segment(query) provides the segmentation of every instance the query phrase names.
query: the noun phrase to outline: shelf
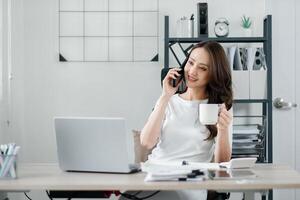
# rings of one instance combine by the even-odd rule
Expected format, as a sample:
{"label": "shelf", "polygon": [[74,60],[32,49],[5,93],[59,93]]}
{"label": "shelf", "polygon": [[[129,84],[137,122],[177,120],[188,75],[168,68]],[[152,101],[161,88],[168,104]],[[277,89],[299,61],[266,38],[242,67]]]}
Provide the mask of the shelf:
{"label": "shelf", "polygon": [[235,149],[232,153],[233,157],[241,157],[249,156],[258,158],[258,162],[268,163],[272,163],[273,159],[272,129],[272,111],[273,107],[272,102],[272,19],[271,15],[267,15],[263,22],[263,35],[258,37],[207,37],[203,36],[191,38],[189,37],[170,37],[169,30],[169,16],[165,16],[164,33],[164,68],[169,68],[169,54],[171,46],[176,42],[181,43],[198,43],[204,41],[213,41],[221,43],[261,43],[265,53],[266,62],[268,66],[267,75],[267,96],[262,99],[234,99],[232,103],[239,104],[246,104],[253,103],[262,104],[262,115],[254,116],[233,116],[236,117],[257,117],[262,118],[263,122],[263,134],[261,135],[262,145],[261,149],[257,152],[235,151]]}
{"label": "shelf", "polygon": [[234,103],[267,103],[270,101],[267,99],[238,99],[234,100]]}
{"label": "shelf", "polygon": [[169,37],[169,42],[173,42],[188,43],[195,43],[203,41],[214,41],[222,43],[258,43],[265,42],[268,40],[264,37],[226,37],[222,37],[218,38],[214,37],[209,37],[191,38],[187,38],[181,37],[183,38],[177,38],[171,37],[170,39]]}

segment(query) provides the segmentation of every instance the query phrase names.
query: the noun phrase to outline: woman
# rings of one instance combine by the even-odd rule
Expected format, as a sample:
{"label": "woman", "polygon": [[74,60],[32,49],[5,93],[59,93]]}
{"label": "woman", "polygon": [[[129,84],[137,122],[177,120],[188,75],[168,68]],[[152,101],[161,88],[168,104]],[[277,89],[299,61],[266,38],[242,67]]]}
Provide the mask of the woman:
{"label": "woman", "polygon": [[[187,62],[184,68],[184,77],[186,86],[186,90],[180,94],[175,94],[179,86],[173,87],[171,83],[172,79],[176,79],[179,75],[180,68],[176,68],[170,69],[163,81],[163,90],[161,95],[158,100],[156,105],[141,133],[141,144],[150,149],[154,147],[152,152],[148,159],[159,161],[181,161],[183,160],[197,162],[222,162],[229,161],[231,157],[232,104],[233,99],[231,74],[226,55],[221,45],[215,42],[201,42],[194,46],[191,51]],[[212,103],[221,104],[217,124],[215,125],[202,125],[199,120],[199,113],[198,108],[200,103]],[[202,190],[202,196],[194,190],[195,194],[190,191],[182,198],[194,199],[193,196],[197,199],[205,199],[199,197],[207,195]]]}

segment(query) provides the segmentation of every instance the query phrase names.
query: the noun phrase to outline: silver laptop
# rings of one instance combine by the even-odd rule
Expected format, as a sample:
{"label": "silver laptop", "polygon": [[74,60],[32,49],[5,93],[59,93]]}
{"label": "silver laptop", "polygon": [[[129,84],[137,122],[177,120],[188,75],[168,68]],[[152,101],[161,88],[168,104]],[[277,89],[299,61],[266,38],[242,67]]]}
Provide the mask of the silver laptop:
{"label": "silver laptop", "polygon": [[138,171],[138,166],[133,164],[133,160],[129,154],[129,149],[127,144],[127,140],[125,122],[124,118],[75,118],[57,117],[54,119],[57,145],[58,159],[60,168],[65,171],[75,171],[98,172],[129,173]]}

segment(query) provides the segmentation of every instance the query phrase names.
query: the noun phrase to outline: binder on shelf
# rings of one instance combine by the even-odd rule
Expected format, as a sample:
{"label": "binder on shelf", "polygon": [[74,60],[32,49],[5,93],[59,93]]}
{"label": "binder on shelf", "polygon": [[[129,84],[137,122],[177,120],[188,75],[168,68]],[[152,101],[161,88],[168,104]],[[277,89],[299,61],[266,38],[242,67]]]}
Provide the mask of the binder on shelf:
{"label": "binder on shelf", "polygon": [[248,66],[248,58],[247,49],[245,48],[239,48],[236,50],[238,50],[236,54],[237,55],[236,58],[237,62],[240,66],[241,70],[245,70],[245,71],[249,69]]}
{"label": "binder on shelf", "polygon": [[249,71],[239,70],[233,70],[232,73],[232,84],[234,99],[250,99],[250,91],[249,75]]}
{"label": "binder on shelf", "polygon": [[266,99],[267,97],[267,67],[264,53],[263,48],[256,48],[255,50],[254,59],[252,67],[250,71],[250,78],[249,76],[250,84],[250,98],[253,99]]}
{"label": "binder on shelf", "polygon": [[267,97],[267,70],[251,70],[249,79],[250,81],[250,99],[266,99]]}
{"label": "binder on shelf", "polygon": [[233,87],[234,99],[267,99],[267,68],[265,60],[265,56],[262,48],[252,47],[244,48],[240,48],[237,46],[232,46],[227,49],[227,55],[229,64],[232,71],[232,79]]}
{"label": "binder on shelf", "polygon": [[230,67],[231,70],[235,69],[233,67],[234,59],[236,48],[236,46],[230,46],[232,47],[228,47],[226,51]]}
{"label": "binder on shelf", "polygon": [[247,49],[246,47],[247,57],[247,69],[251,70],[252,69],[253,69],[254,62],[255,60],[255,56],[257,48],[253,47],[248,47]]}
{"label": "binder on shelf", "polygon": [[241,71],[239,70],[244,70],[241,58],[241,54],[240,47],[239,49],[236,45],[235,55],[234,53],[233,69],[234,71],[236,70]]}
{"label": "binder on shelf", "polygon": [[240,51],[237,45],[233,45],[233,46],[227,48],[227,54],[228,60],[232,73],[232,83],[234,99],[248,99],[250,98],[249,93],[249,73],[248,71],[244,71],[243,68],[240,55]]}

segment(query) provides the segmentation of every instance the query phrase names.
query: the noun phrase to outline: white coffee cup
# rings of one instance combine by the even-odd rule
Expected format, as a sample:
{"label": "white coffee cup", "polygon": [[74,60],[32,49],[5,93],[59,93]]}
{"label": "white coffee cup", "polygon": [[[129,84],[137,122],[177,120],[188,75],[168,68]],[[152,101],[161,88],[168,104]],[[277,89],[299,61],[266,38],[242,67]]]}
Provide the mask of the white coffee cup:
{"label": "white coffee cup", "polygon": [[201,124],[206,125],[215,125],[217,123],[218,119],[219,108],[219,104],[199,104],[199,119],[201,123]]}

